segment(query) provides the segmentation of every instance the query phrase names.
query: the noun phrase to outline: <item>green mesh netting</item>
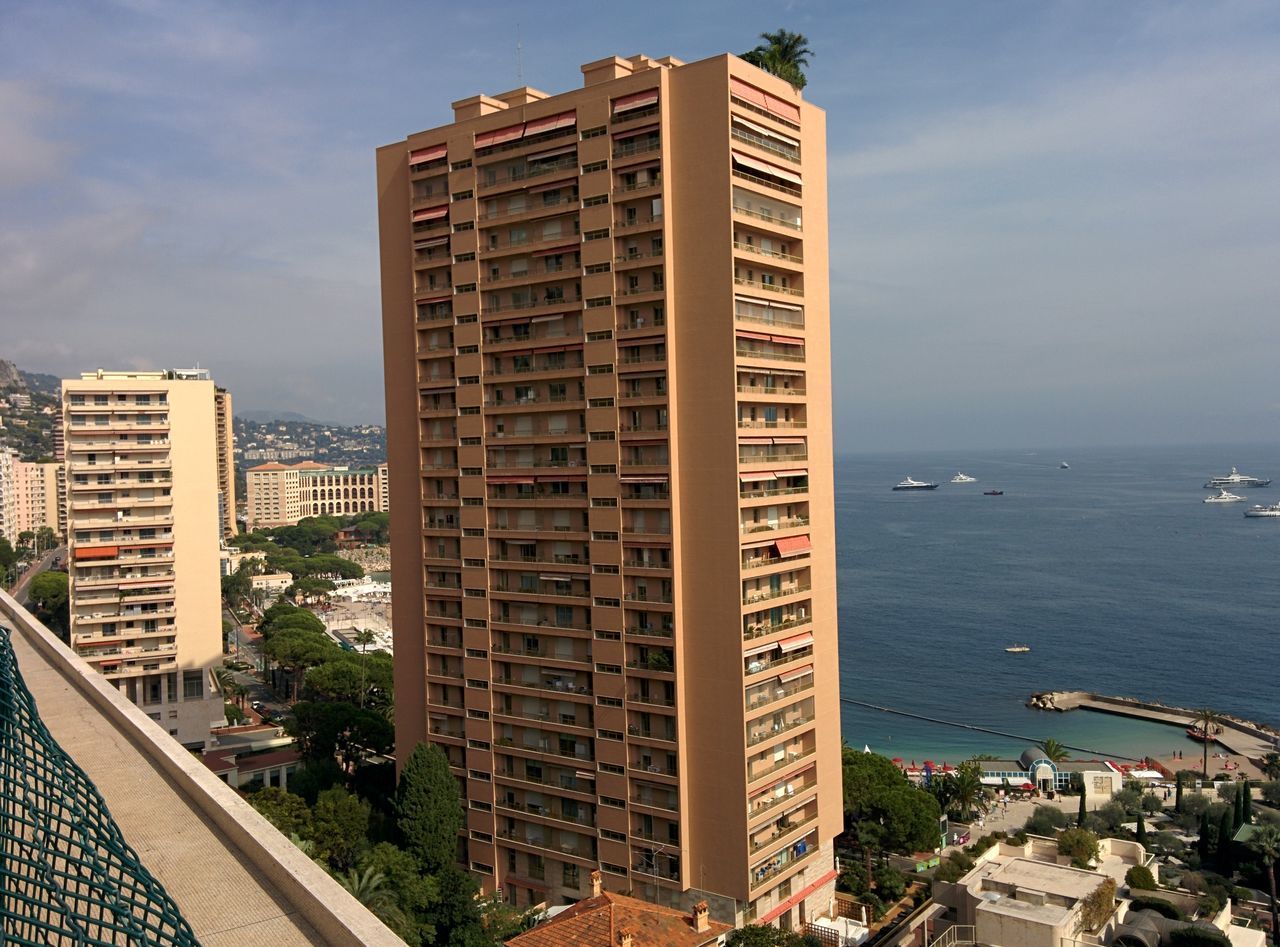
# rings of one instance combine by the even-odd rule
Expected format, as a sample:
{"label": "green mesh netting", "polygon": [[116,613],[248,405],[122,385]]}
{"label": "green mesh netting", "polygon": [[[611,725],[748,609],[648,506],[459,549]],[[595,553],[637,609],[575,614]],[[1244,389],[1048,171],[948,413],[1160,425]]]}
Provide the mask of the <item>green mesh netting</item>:
{"label": "green mesh netting", "polygon": [[70,759],[46,729],[18,669],[8,629],[0,626],[0,846],[0,928],[4,944],[43,945],[198,945],[193,932],[159,882],[149,874],[112,819],[104,801],[85,773]]}

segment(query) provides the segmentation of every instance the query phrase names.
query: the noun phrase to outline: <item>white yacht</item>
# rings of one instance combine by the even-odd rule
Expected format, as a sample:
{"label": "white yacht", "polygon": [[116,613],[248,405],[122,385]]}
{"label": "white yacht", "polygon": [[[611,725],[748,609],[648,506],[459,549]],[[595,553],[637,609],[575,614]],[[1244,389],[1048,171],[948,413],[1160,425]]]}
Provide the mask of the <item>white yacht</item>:
{"label": "white yacht", "polygon": [[891,489],[895,491],[922,490],[933,490],[938,488],[938,484],[934,483],[915,481],[909,476]]}
{"label": "white yacht", "polygon": [[1246,497],[1233,494],[1224,489],[1220,489],[1220,493],[1215,496],[1208,497],[1203,500],[1204,503],[1230,503],[1244,501]]}
{"label": "white yacht", "polygon": [[978,479],[961,472],[957,472],[957,474],[951,479],[950,483],[972,483]]}
{"label": "white yacht", "polygon": [[1229,475],[1212,478],[1203,485],[1208,489],[1220,489],[1234,487],[1267,487],[1271,483],[1271,479],[1262,479],[1238,473],[1237,468],[1233,466]]}
{"label": "white yacht", "polygon": [[1268,506],[1256,505],[1245,511],[1243,516],[1251,518],[1273,517],[1280,518],[1280,503],[1276,503]]}

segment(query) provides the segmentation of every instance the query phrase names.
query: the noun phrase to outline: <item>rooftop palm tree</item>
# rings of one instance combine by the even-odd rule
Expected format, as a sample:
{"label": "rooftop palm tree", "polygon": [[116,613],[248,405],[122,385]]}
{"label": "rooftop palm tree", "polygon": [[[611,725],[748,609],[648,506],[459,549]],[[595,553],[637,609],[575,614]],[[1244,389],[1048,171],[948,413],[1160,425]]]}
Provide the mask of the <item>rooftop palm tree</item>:
{"label": "rooftop palm tree", "polygon": [[1207,763],[1209,746],[1213,739],[1213,734],[1220,726],[1222,717],[1214,711],[1208,707],[1195,710],[1193,718],[1193,728],[1201,730],[1204,738],[1202,742],[1203,747],[1202,754],[1202,771],[1207,779],[1209,777]]}
{"label": "rooftop palm tree", "polygon": [[369,645],[373,644],[376,640],[374,633],[368,629],[360,629],[352,637],[353,642],[360,646],[362,655],[361,670],[361,680],[360,707],[364,706],[366,695],[367,653]]}
{"label": "rooftop palm tree", "polygon": [[1048,738],[1036,745],[1042,750],[1044,758],[1055,764],[1065,761],[1069,758],[1069,754],[1065,746],[1055,739]]}
{"label": "rooftop palm tree", "polygon": [[789,82],[797,90],[803,89],[808,82],[803,70],[809,66],[809,58],[813,53],[808,47],[808,39],[804,35],[780,29],[773,33],[766,32],[759,35],[765,42],[742,55],[743,59]]}
{"label": "rooftop palm tree", "polygon": [[1275,873],[1276,862],[1280,859],[1280,826],[1273,823],[1265,823],[1256,826],[1246,845],[1260,856],[1266,869],[1269,886],[1270,905],[1272,916],[1272,930],[1280,937],[1280,908],[1277,904],[1277,893]]}

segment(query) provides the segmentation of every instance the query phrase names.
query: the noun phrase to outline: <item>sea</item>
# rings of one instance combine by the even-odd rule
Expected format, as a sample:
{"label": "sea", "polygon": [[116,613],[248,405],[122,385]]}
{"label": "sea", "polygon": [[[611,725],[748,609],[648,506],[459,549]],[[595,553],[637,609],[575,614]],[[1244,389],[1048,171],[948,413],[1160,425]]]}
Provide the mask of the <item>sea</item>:
{"label": "sea", "polygon": [[[1245,507],[1280,501],[1280,445],[1096,448],[856,455],[837,457],[835,470],[841,698],[1016,735],[1008,738],[842,702],[842,735],[847,744],[906,760],[956,761],[981,753],[1013,758],[1032,742],[1052,738],[1077,749],[1076,758],[1162,756],[1180,749],[1197,756],[1197,746],[1177,728],[1088,711],[1043,712],[1024,706],[1033,691],[1080,689],[1218,710],[1280,727],[1280,519],[1245,519]],[[1233,464],[1248,475],[1277,478],[1270,488],[1237,489],[1245,503],[1205,504],[1207,478],[1227,474]],[[942,484],[934,491],[894,492],[891,488],[907,476]],[[974,484],[949,483],[958,470],[978,479]],[[1031,646],[1028,654],[1005,653],[1015,643]]]}

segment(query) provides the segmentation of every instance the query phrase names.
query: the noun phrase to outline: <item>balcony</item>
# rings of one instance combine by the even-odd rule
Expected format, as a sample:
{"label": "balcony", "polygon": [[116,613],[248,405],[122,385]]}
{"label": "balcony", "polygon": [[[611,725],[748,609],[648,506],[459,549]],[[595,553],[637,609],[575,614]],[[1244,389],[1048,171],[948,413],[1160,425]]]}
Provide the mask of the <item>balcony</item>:
{"label": "balcony", "polygon": [[747,625],[743,636],[745,640],[751,640],[793,628],[812,624],[812,617],[806,614],[789,618],[777,623],[756,622]]}
{"label": "balcony", "polygon": [[577,157],[574,155],[561,158],[555,161],[542,163],[524,169],[514,168],[505,175],[481,178],[477,183],[477,189],[485,191],[545,176],[560,171],[565,171],[577,168]]}
{"label": "balcony", "polygon": [[749,590],[743,595],[743,605],[748,606],[761,602],[789,596],[810,591],[811,587],[809,583],[805,583],[786,587],[757,589]]}
{"label": "balcony", "polygon": [[787,871],[800,862],[811,858],[820,851],[816,836],[791,844],[770,859],[753,868],[751,874],[751,889],[759,888],[775,877]]}
{"label": "balcony", "polygon": [[810,521],[808,516],[794,516],[792,517],[781,517],[773,521],[750,522],[741,524],[740,529],[743,534],[755,534],[808,526]]}
{"label": "balcony", "polygon": [[798,197],[802,196],[802,188],[775,178],[768,178],[746,172],[735,166],[731,172],[734,177],[745,180],[757,185],[786,193]]}
{"label": "balcony", "polygon": [[[322,930],[327,943],[400,944],[399,939],[202,764],[7,595],[0,592],[0,707],[10,736],[0,748],[0,794],[27,801],[22,832],[5,831],[8,903],[5,930],[13,938],[32,932],[41,943],[129,941],[176,945],[219,942],[234,928],[236,941],[286,947],[317,944]],[[210,873],[237,896],[226,903],[207,897]],[[92,865],[82,856],[95,852]],[[124,910],[102,910],[108,904]]]}
{"label": "balcony", "polygon": [[732,212],[790,229],[798,231],[802,230],[802,222],[796,218],[789,219],[757,211],[744,206],[735,201]]}
{"label": "balcony", "polygon": [[796,833],[801,829],[816,823],[818,817],[816,813],[805,817],[801,820],[777,825],[773,834],[769,838],[752,841],[750,846],[752,854],[777,843],[781,840]]}
{"label": "balcony", "polygon": [[747,735],[746,746],[750,747],[776,738],[790,732],[813,723],[813,718],[800,715],[775,725],[758,728]]}

